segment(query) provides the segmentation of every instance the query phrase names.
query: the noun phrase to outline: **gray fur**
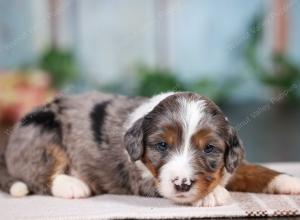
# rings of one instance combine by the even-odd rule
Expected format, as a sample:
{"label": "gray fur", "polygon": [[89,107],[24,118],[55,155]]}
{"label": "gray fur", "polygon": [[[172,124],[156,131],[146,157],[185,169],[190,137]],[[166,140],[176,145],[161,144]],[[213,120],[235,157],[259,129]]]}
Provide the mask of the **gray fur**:
{"label": "gray fur", "polygon": [[[141,172],[133,161],[141,159],[145,154],[154,167],[159,169],[163,156],[151,148],[145,148],[149,141],[149,135],[154,134],[159,128],[154,127],[165,121],[161,117],[166,109],[172,109],[172,115],[176,116],[176,107],[173,102],[176,98],[170,98],[164,103],[157,106],[151,113],[135,122],[131,128],[127,129],[126,124],[130,113],[137,107],[147,100],[142,98],[130,98],[122,96],[95,92],[77,96],[65,96],[59,97],[50,103],[35,110],[33,115],[29,115],[17,123],[11,136],[5,154],[6,164],[9,177],[0,177],[0,187],[7,191],[13,180],[22,180],[28,185],[30,192],[38,194],[50,194],[51,176],[52,178],[56,161],[51,152],[56,148],[65,153],[67,158],[67,164],[61,172],[71,175],[75,175],[88,184],[94,194],[110,193],[115,194],[128,194],[152,196],[158,196],[154,178],[142,178]],[[235,141],[237,139],[232,139],[233,146],[228,151],[226,162],[227,166],[230,171],[234,169],[240,161],[238,156],[244,152],[238,152],[239,147]],[[218,131],[223,139],[228,139],[227,124],[224,120],[223,114],[216,115],[219,110],[214,104],[206,109],[213,111],[214,122],[218,127],[218,120],[220,124]],[[189,95],[189,96],[199,98],[199,95]],[[188,95],[182,93],[183,98]],[[5,186],[1,186],[2,182]]]}
{"label": "gray fur", "polygon": [[229,131],[227,146],[225,156],[225,166],[228,172],[233,173],[234,171],[243,160],[245,155],[244,148],[234,128],[230,126]]}
{"label": "gray fur", "polygon": [[[62,139],[58,141],[59,134],[54,130],[43,130],[40,126],[32,124],[23,127],[20,121],[16,126],[11,136],[5,155],[6,161],[9,174],[14,178],[25,181],[32,193],[46,194],[50,194],[49,178],[52,174],[53,159],[48,153],[53,144],[58,145],[65,151],[70,161],[70,168],[68,172],[76,173],[89,184],[95,194],[106,193],[154,195],[155,191],[153,180],[146,182],[142,180],[139,172],[134,163],[128,160],[128,155],[123,146],[123,136],[126,130],[123,126],[129,113],[140,103],[142,99],[136,98],[130,99],[126,97],[105,94],[96,92],[77,96],[66,96],[58,98],[51,103],[34,111],[53,111],[61,127]],[[95,104],[109,101],[106,111],[106,116],[101,128],[103,143],[100,145],[95,141],[93,132],[91,128],[91,112]]]}
{"label": "gray fur", "polygon": [[124,139],[124,143],[127,150],[132,160],[135,161],[141,159],[144,149],[143,144],[143,129],[142,131],[143,118],[142,118],[137,121],[134,124],[125,134]]}

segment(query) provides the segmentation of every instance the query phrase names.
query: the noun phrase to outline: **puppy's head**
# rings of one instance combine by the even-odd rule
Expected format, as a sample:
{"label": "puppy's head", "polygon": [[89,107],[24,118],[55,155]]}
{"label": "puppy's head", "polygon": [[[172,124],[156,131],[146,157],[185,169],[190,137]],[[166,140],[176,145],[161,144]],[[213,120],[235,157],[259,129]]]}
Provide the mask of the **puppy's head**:
{"label": "puppy's head", "polygon": [[164,98],[153,107],[150,111],[146,111],[145,115],[134,121],[131,126],[125,134],[125,145],[132,160],[141,160],[156,179],[158,190],[161,195],[179,203],[188,203],[193,202],[203,197],[217,185],[222,183],[224,176],[226,172],[232,173],[243,158],[243,148],[237,135],[219,108],[211,101],[204,97],[194,93],[175,93]]}

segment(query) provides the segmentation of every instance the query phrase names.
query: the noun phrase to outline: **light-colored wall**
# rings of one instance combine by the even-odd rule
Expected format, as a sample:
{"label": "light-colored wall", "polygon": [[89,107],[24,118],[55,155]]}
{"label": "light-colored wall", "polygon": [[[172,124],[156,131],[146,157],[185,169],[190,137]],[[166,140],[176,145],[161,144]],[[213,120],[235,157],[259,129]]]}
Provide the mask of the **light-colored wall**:
{"label": "light-colored wall", "polygon": [[136,62],[142,62],[150,65],[154,65],[154,58],[153,31],[154,27],[153,20],[154,20],[153,5],[151,1],[145,1],[135,0],[123,1],[119,0],[112,3],[111,1],[88,0],[86,1],[78,1],[78,25],[79,43],[77,47],[80,61],[84,70],[95,80],[101,84],[108,82],[112,82],[127,75],[134,70]]}
{"label": "light-colored wall", "polygon": [[[49,16],[58,16],[59,22],[59,42],[62,47],[72,47],[75,51],[82,68],[82,74],[97,84],[105,84],[124,78],[130,80],[134,77],[133,73],[138,63],[144,63],[150,66],[164,65],[175,71],[183,80],[193,80],[197,78],[207,76],[222,80],[232,76],[238,75],[247,80],[246,86],[240,89],[244,97],[256,96],[260,94],[259,86],[253,81],[242,61],[240,50],[249,36],[247,28],[254,14],[263,9],[269,9],[271,0],[254,0],[250,1],[230,0],[213,1],[209,0],[155,0],[151,1],[129,0],[61,0],[63,4],[61,10],[55,15],[49,15],[46,0],[30,0],[26,1],[14,0],[0,0],[0,68],[11,68],[25,63],[34,61],[40,52],[49,45]],[[291,19],[290,34],[289,55],[298,63],[300,56],[300,45],[298,41],[300,34],[300,16],[298,12],[300,8],[300,2],[291,0],[292,4],[288,11]],[[262,60],[269,54],[272,41],[270,35],[272,28],[266,27],[268,31],[262,51]],[[165,44],[158,43],[163,40]]]}
{"label": "light-colored wall", "polygon": [[0,3],[0,69],[17,66],[22,63],[32,61],[34,54],[32,49],[33,45],[33,41],[31,32],[32,22],[32,16],[30,4],[28,4],[24,1],[19,1],[15,0],[9,1],[1,0]]}
{"label": "light-colored wall", "polygon": [[209,75],[213,77],[226,77],[239,72],[239,62],[241,58],[237,52],[247,38],[247,27],[255,12],[265,4],[262,0],[246,1],[218,1],[220,2],[189,0],[190,1],[179,0],[169,1],[164,12],[154,12],[155,5],[153,1],[142,2],[137,0],[118,1],[113,4],[108,1],[89,0],[84,2],[79,0],[79,36],[79,49],[80,59],[87,72],[103,83],[117,79],[125,74],[130,74],[138,62],[143,62],[150,65],[158,65],[159,60],[156,59],[157,53],[163,53],[156,46],[157,35],[161,35],[156,27],[166,19],[167,29],[166,36],[158,36],[169,40],[163,49],[167,49],[166,56],[166,66],[178,73],[185,81]]}

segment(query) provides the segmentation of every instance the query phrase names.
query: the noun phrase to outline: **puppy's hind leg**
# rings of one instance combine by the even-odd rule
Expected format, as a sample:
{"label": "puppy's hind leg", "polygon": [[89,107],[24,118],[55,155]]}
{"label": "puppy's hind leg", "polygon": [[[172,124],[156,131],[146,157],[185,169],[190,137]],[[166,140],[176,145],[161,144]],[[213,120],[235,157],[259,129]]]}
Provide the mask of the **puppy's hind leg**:
{"label": "puppy's hind leg", "polygon": [[68,162],[65,153],[62,151],[58,150],[58,148],[55,148],[52,152],[53,157],[56,158],[56,166],[54,167],[52,176],[50,178],[51,183],[50,189],[51,187],[51,194],[56,197],[64,198],[68,199],[85,198],[90,196],[91,195],[91,191],[89,187],[85,182],[78,178],[70,175],[65,174],[65,166],[66,168]]}
{"label": "puppy's hind leg", "polygon": [[[66,198],[82,198],[90,195],[90,189],[81,179],[66,175],[70,169],[70,163],[65,151],[62,146],[54,144],[47,144],[44,146],[40,145],[34,146],[35,151],[24,151],[22,155],[26,159],[15,161],[13,157],[9,156],[9,171],[17,181],[11,183],[9,191],[11,195],[19,197],[24,196],[29,193],[40,194],[50,194],[57,197]],[[17,156],[21,157],[19,154]]]}
{"label": "puppy's hind leg", "polygon": [[232,191],[251,192],[259,193],[282,194],[300,194],[300,178],[295,177],[275,171],[265,167],[253,164],[242,163],[237,169],[227,184],[226,188]]}

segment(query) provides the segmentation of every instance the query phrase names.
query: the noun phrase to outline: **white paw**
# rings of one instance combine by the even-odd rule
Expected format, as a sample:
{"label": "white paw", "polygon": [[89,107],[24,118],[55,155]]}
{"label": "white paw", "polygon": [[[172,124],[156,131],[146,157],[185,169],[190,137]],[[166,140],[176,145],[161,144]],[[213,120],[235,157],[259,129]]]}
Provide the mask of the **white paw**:
{"label": "white paw", "polygon": [[61,174],[63,175],[57,175],[54,179],[52,183],[51,191],[53,196],[69,199],[84,198],[88,197],[91,193],[90,189],[87,185],[86,183],[79,179],[71,176],[65,175]]}
{"label": "white paw", "polygon": [[26,196],[29,192],[27,185],[23,182],[19,181],[14,183],[13,183],[11,187],[10,188],[10,194],[15,197],[22,197]]}
{"label": "white paw", "polygon": [[199,207],[201,206],[205,207],[209,207],[220,206],[225,205],[230,203],[231,199],[229,192],[223,187],[221,186],[217,186],[214,190],[205,197],[199,200],[192,205]]}
{"label": "white paw", "polygon": [[281,174],[274,178],[269,184],[265,191],[266,193],[285,194],[300,194],[300,179],[296,177],[290,176],[285,174]]}

